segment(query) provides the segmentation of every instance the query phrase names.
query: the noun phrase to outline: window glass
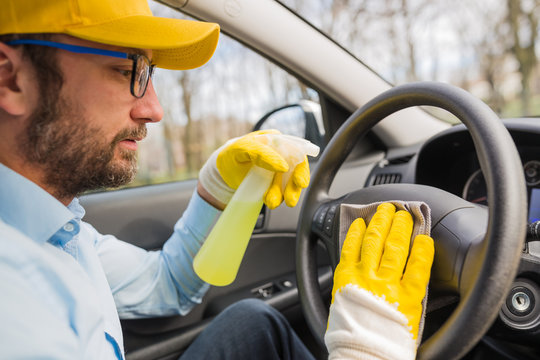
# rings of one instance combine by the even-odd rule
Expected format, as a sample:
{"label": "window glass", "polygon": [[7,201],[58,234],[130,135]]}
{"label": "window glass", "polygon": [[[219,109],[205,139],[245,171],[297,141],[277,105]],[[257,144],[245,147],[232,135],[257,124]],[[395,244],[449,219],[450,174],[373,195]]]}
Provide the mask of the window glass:
{"label": "window glass", "polygon": [[540,116],[540,8],[538,0],[318,0],[314,1],[298,0],[279,0],[305,18],[346,48],[386,80],[395,85],[415,81],[438,81],[447,82],[465,89],[483,100],[501,117]]}
{"label": "window glass", "polygon": [[[172,71],[156,68],[153,83],[164,110],[164,116],[161,122],[148,125],[148,137],[139,145],[139,171],[135,180],[130,186],[159,183],[185,179],[196,178],[200,169],[210,154],[227,140],[244,134],[250,131],[258,120],[270,111],[285,105],[295,103],[302,99],[318,100],[317,93],[277,66],[229,37],[221,34],[216,52],[209,62],[200,68],[187,71]],[[158,3],[150,3],[155,16],[186,18],[186,16]]]}

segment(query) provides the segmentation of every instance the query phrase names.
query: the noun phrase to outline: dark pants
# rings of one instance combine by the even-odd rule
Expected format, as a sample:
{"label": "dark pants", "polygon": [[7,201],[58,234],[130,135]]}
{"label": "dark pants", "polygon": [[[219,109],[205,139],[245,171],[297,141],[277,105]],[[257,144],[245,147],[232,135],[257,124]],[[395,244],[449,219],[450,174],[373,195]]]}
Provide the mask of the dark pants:
{"label": "dark pants", "polygon": [[205,359],[203,360],[220,359],[249,360],[256,359],[260,360],[281,359],[315,359],[302,342],[281,313],[259,300],[253,299],[247,299],[234,304],[218,315],[190,346],[180,359],[184,360]]}

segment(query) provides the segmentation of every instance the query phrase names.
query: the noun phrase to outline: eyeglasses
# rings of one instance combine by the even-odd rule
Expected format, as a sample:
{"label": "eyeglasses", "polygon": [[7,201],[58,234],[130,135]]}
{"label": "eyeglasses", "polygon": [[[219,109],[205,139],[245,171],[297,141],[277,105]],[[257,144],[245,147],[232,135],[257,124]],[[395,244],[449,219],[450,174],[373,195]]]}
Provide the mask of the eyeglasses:
{"label": "eyeglasses", "polygon": [[130,89],[132,95],[137,98],[143,97],[146,91],[149,81],[152,76],[155,65],[151,64],[151,61],[145,55],[139,54],[133,54],[90,47],[67,44],[57,42],[27,39],[19,39],[7,42],[8,45],[23,45],[23,44],[44,46],[57,48],[75,53],[88,54],[93,54],[121,58],[126,58],[132,60],[133,64],[131,76]]}

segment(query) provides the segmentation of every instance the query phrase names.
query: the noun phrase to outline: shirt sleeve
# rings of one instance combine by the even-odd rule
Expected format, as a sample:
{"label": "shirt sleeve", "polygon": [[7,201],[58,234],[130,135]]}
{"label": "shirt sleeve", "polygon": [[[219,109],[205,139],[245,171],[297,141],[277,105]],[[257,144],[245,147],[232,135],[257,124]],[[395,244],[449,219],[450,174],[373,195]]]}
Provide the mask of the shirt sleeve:
{"label": "shirt sleeve", "polygon": [[203,296],[209,288],[209,284],[205,283],[195,274],[192,264],[194,258],[211,229],[220,212],[202,199],[195,191],[185,212],[175,225],[173,234],[164,245],[162,251],[148,251],[122,241],[110,235],[101,235],[94,229],[96,239],[95,244],[100,260],[104,268],[107,279],[111,288],[120,318],[125,319],[179,314],[183,315],[189,312],[196,304],[200,303]]}

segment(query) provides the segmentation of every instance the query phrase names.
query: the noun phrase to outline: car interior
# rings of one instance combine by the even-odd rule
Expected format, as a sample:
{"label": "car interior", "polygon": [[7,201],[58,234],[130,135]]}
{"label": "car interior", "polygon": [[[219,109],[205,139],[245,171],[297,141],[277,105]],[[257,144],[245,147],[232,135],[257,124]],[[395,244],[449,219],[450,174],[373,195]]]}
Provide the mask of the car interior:
{"label": "car interior", "polygon": [[[122,320],[127,360],[177,359],[213,318],[231,304],[246,298],[259,298],[283,313],[317,359],[328,357],[323,343],[335,267],[339,259],[338,235],[340,204],[365,204],[390,200],[422,201],[431,207],[431,234],[435,242],[435,258],[430,283],[424,333],[418,352],[418,359],[540,359],[540,232],[536,228],[540,219],[540,116],[502,118],[494,113],[479,97],[448,83],[426,81],[394,86],[283,2],[271,0],[160,0],[151,6],[156,15],[192,18],[220,23],[222,34],[215,58],[199,72],[185,72],[174,79],[168,73],[154,78],[158,96],[162,95],[166,116],[175,117],[173,98],[182,97],[189,83],[194,97],[251,120],[233,125],[234,132],[213,129],[213,123],[201,123],[197,135],[213,143],[211,149],[201,154],[201,161],[228,138],[259,129],[276,128],[284,133],[303,137],[320,146],[320,155],[310,159],[311,183],[294,209],[283,205],[271,210],[263,206],[234,283],[227,286],[212,286],[202,302],[185,316]],[[197,166],[186,177],[147,186],[142,180],[136,186],[85,194],[80,200],[86,211],[84,220],[106,233],[150,251],[159,250],[172,232],[174,224],[186,208],[197,183]],[[262,86],[276,94],[274,103],[258,86],[259,77],[251,72],[261,60],[277,68],[272,79],[289,84],[279,71],[289,74],[299,86],[294,96],[278,96],[283,89],[264,82]],[[164,136],[149,137],[149,149],[158,155],[156,146],[168,136],[187,141],[186,133],[173,133],[174,120],[162,120]],[[156,166],[157,161],[142,155],[142,170]],[[234,92],[235,75],[251,87]],[[180,127],[187,128],[189,121],[178,115]],[[258,96],[265,105],[249,107]],[[244,51],[250,50],[258,60],[252,62]],[[240,53],[239,59],[234,61],[230,48]],[[211,118],[194,106],[193,113]],[[214,78],[215,71],[233,75]],[[241,75],[233,70],[237,60]],[[174,89],[184,86],[183,93]]]}

